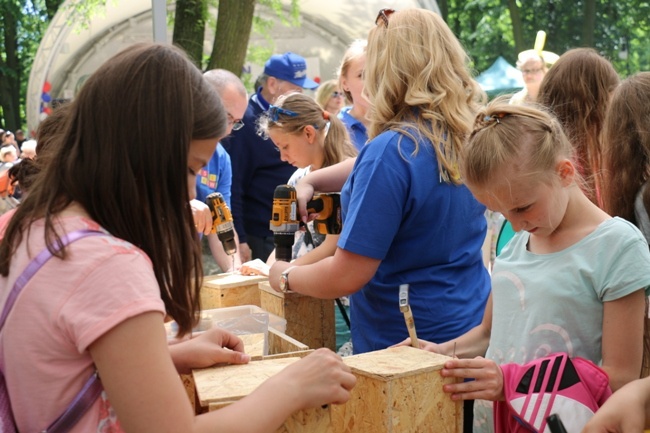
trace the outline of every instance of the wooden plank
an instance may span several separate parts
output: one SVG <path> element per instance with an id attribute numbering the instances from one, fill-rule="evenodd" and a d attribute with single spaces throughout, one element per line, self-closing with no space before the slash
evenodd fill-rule
<path id="1" fill-rule="evenodd" d="M 326 347 L 335 350 L 336 342 L 334 312 L 334 301 L 319 299 L 293 292 L 285 293 L 276 292 L 267 281 L 259 283 L 261 308 L 271 313 L 286 319 L 287 323 L 285 333 L 312 348 Z"/>
<path id="2" fill-rule="evenodd" d="M 253 361 L 247 364 L 239 365 L 231 365 L 213 368 L 194 370 L 193 374 L 197 393 L 201 406 L 207 407 L 211 403 L 235 401 L 250 393 L 263 382 L 300 358 L 283 358 L 274 360 L 260 361 Z"/>
<path id="3" fill-rule="evenodd" d="M 238 335 L 243 340 L 245 348 L 245 353 L 250 354 L 253 360 L 285 358 L 288 357 L 301 358 L 312 352 L 307 346 L 288 336 L 270 327 L 268 331 L 269 356 L 263 356 L 264 350 L 264 334 L 250 334 Z M 196 414 L 202 413 L 208 410 L 206 407 L 201 407 L 195 388 L 194 379 L 192 374 L 180 375 L 186 391 Z"/>
<path id="4" fill-rule="evenodd" d="M 291 337 L 272 328 L 269 328 L 268 333 L 268 343 L 269 347 L 268 354 L 271 355 L 291 352 L 302 351 L 309 349 L 308 346 Z"/>

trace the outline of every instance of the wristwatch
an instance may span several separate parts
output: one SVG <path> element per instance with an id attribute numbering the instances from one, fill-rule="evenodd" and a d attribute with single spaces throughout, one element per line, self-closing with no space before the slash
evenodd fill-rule
<path id="1" fill-rule="evenodd" d="M 295 266 L 291 266 L 281 273 L 279 286 L 282 293 L 287 293 L 289 290 L 290 292 L 288 277 L 289 272 L 294 268 L 295 268 Z"/>

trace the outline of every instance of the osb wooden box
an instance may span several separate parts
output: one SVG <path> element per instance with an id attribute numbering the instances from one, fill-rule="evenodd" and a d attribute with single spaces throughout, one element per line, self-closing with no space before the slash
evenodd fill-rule
<path id="1" fill-rule="evenodd" d="M 198 370 L 193 372 L 199 402 L 202 407 L 207 407 L 211 410 L 216 410 L 233 403 L 248 395 L 269 378 L 278 373 L 291 364 L 300 359 L 298 356 L 278 359 L 270 359 L 258 361 L 252 361 L 248 364 Z M 317 408 L 299 411 L 292 414 L 275 433 L 333 433 L 332 426 L 331 405 L 324 408 Z"/>
<path id="2" fill-rule="evenodd" d="M 455 379 L 440 377 L 440 371 L 449 357 L 409 347 L 403 346 L 343 358 L 345 363 L 350 366 L 357 379 L 356 385 L 352 391 L 350 400 L 345 405 L 333 405 L 332 410 L 334 432 L 377 433 L 463 433 L 463 409 L 462 402 L 455 402 L 441 389 L 444 383 L 454 383 Z"/>
<path id="3" fill-rule="evenodd" d="M 244 341 L 245 353 L 251 355 L 252 359 L 270 359 L 286 357 L 302 357 L 311 352 L 308 346 L 270 327 L 268 333 L 268 342 L 269 356 L 263 356 L 264 338 L 264 334 L 247 334 L 238 336 Z M 197 396 L 195 384 L 192 374 L 182 374 L 181 379 L 196 414 L 207 411 L 209 408 L 202 408 Z"/>
<path id="4" fill-rule="evenodd" d="M 260 305 L 264 310 L 286 319 L 287 324 L 285 333 L 313 349 L 324 347 L 335 350 L 336 341 L 334 311 L 334 301 L 319 299 L 293 292 L 283 293 L 275 291 L 268 282 L 269 281 L 259 282 Z"/>
<path id="5" fill-rule="evenodd" d="M 201 290 L 201 308 L 205 310 L 217 308 L 247 305 L 261 306 L 259 288 L 258 284 L 269 279 L 265 276 L 248 276 L 230 273 L 204 277 L 203 284 Z"/>

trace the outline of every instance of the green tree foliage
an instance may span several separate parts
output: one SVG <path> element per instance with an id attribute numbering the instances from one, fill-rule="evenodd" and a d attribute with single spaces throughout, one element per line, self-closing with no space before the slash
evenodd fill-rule
<path id="1" fill-rule="evenodd" d="M 467 49 L 475 63 L 475 70 L 480 71 L 487 69 L 500 54 L 514 65 L 519 51 L 532 48 L 538 31 L 543 29 L 547 34 L 545 49 L 560 54 L 572 48 L 586 46 L 593 47 L 612 62 L 622 76 L 643 70 L 650 70 L 650 50 L 648 38 L 650 18 L 650 1 L 577 0 L 573 1 L 555 0 L 445 0 L 440 2 L 442 11 L 447 10 L 446 21 Z"/>
<path id="2" fill-rule="evenodd" d="M 624 76 L 643 70 L 650 70 L 650 42 L 648 36 L 650 29 L 650 0 L 454 0 L 438 0 L 443 15 L 472 57 L 476 71 L 486 70 L 500 54 L 514 64 L 518 52 L 532 48 L 538 30 L 545 30 L 548 34 L 545 49 L 561 54 L 568 49 L 581 46 L 592 46 L 613 62 L 617 70 Z M 14 130 L 24 125 L 25 96 L 30 66 L 47 25 L 64 0 L 0 0 L 0 127 Z M 246 12 L 246 20 L 252 20 L 253 31 L 266 36 L 267 44 L 244 44 L 245 36 L 240 26 L 235 48 L 223 51 L 218 43 L 208 57 L 200 58 L 198 47 L 202 47 L 206 25 L 216 29 L 216 41 L 223 37 L 224 29 L 218 29 L 216 9 L 223 6 L 216 0 L 177 0 L 177 21 L 183 12 L 191 18 L 187 21 L 188 29 L 177 29 L 174 21 L 174 36 L 183 37 L 182 44 L 201 66 L 220 67 L 239 72 L 244 58 L 255 63 L 263 63 L 273 51 L 274 45 L 270 37 L 271 21 L 263 19 L 259 13 L 260 6 L 275 13 L 285 25 L 297 25 L 299 18 L 298 0 L 242 0 L 242 4 L 255 1 L 255 13 L 251 16 Z M 76 25 L 86 25 L 110 0 L 77 0 L 75 6 Z M 224 5 L 237 6 L 237 0 L 221 0 Z M 251 77 L 242 77 L 246 82 Z"/>
<path id="3" fill-rule="evenodd" d="M 4 129 L 15 130 L 23 127 L 25 116 L 24 110 L 26 89 L 30 71 L 29 67 L 33 60 L 40 40 L 53 13 L 63 0 L 0 0 L 0 125 Z"/>

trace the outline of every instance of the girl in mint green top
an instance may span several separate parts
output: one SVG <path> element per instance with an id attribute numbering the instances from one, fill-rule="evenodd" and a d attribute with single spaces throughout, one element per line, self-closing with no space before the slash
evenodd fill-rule
<path id="1" fill-rule="evenodd" d="M 504 378 L 499 365 L 506 363 L 524 364 L 552 353 L 561 352 L 591 360 L 608 374 L 610 387 L 615 390 L 639 376 L 641 368 L 645 290 L 650 286 L 650 253 L 645 240 L 637 228 L 620 218 L 612 218 L 590 201 L 580 188 L 581 181 L 573 162 L 573 149 L 557 120 L 548 113 L 532 107 L 510 105 L 498 98 L 479 113 L 461 163 L 461 170 L 465 183 L 476 198 L 490 209 L 502 213 L 517 233 L 495 262 L 492 278 L 492 292 L 481 324 L 460 337 L 442 344 L 424 343 L 425 349 L 462 358 L 447 362 L 441 375 L 473 380 L 443 386 L 453 399 L 477 399 L 474 415 L 474 432 L 493 432 L 492 415 L 509 416 L 503 390 Z M 564 420 L 568 431 L 580 431 L 586 421 Z M 524 431 L 519 423 L 514 423 L 513 431 Z"/>

